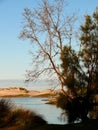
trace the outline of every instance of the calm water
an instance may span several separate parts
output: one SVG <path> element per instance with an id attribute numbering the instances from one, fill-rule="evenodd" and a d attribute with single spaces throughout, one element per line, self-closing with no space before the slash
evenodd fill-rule
<path id="1" fill-rule="evenodd" d="M 47 98 L 36 98 L 32 97 L 22 98 L 18 97 L 20 98 L 10 98 L 12 102 L 18 106 L 22 106 L 23 107 L 31 110 L 37 112 L 37 113 L 42 115 L 45 120 L 48 121 L 49 124 L 66 124 L 67 122 L 67 117 L 65 117 L 65 121 L 61 120 L 63 121 L 60 120 L 60 116 L 62 112 L 62 110 L 57 108 L 55 105 L 53 105 L 45 104 L 45 99 Z M 27 89 L 39 90 L 40 91 L 46 89 L 51 88 L 52 85 L 50 81 L 42 81 L 36 82 L 32 84 L 33 83 L 26 84 L 28 83 L 24 83 L 24 81 L 20 80 L 0 80 L 0 88 L 15 87 L 23 87 Z"/>
<path id="2" fill-rule="evenodd" d="M 61 109 L 56 107 L 55 105 L 45 104 L 45 99 L 47 98 L 39 98 L 29 97 L 25 98 L 23 97 L 20 97 L 16 98 L 7 98 L 9 99 L 13 102 L 11 103 L 14 103 L 16 106 L 25 108 L 33 111 L 37 113 L 38 114 L 42 115 L 43 118 L 50 124 L 66 124 L 67 122 L 67 117 L 65 118 L 65 122 L 64 120 L 60 120 L 60 116 L 62 112 L 62 111 Z"/>

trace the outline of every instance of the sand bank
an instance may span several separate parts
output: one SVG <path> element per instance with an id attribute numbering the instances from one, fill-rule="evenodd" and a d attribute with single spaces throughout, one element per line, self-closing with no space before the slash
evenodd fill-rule
<path id="1" fill-rule="evenodd" d="M 24 89 L 26 88 L 20 88 L 15 87 L 11 88 L 0 88 L 0 97 L 14 97 L 23 96 L 27 97 L 31 97 L 35 96 L 33 97 L 38 96 L 36 97 L 45 96 L 50 96 L 55 94 L 55 92 L 54 92 L 49 89 L 45 90 L 40 92 L 41 91 L 30 90 Z"/>

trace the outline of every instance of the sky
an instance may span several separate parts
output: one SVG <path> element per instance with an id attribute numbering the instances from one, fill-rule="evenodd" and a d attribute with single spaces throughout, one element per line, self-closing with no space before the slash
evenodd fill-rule
<path id="1" fill-rule="evenodd" d="M 31 46 L 29 41 L 23 41 L 19 39 L 19 35 L 22 29 L 21 27 L 21 23 L 23 19 L 22 13 L 23 13 L 25 7 L 31 8 L 29 9 L 36 8 L 37 4 L 40 3 L 41 0 L 0 0 L 0 80 L 5 79 L 25 79 L 26 70 L 28 70 L 31 66 L 31 59 L 32 59 L 29 53 L 29 50 L 31 50 Z M 92 14 L 95 10 L 98 5 L 98 0 L 66 0 L 68 3 L 67 9 L 69 13 L 72 12 L 78 12 L 78 14 L 81 18 L 82 17 L 86 14 Z"/>

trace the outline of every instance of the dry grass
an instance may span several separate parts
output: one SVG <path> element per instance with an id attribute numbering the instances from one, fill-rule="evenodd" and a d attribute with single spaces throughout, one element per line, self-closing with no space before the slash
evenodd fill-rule
<path id="1" fill-rule="evenodd" d="M 42 117 L 43 116 L 37 115 L 38 114 L 34 112 L 26 109 L 20 108 L 15 108 L 15 107 L 9 100 L 1 99 L 0 102 L 0 130 L 17 130 L 15 129 L 26 130 L 31 129 L 35 127 L 43 125 L 47 123 Z"/>
<path id="2" fill-rule="evenodd" d="M 0 130 L 86 130 L 91 129 L 98 130 L 98 119 L 94 119 L 85 121 L 85 122 L 79 123 L 73 124 L 75 123 L 64 125 L 47 124 L 47 122 L 39 115 L 38 115 L 34 112 L 26 109 L 20 108 L 15 108 L 15 106 L 8 100 L 1 99 L 0 102 Z"/>

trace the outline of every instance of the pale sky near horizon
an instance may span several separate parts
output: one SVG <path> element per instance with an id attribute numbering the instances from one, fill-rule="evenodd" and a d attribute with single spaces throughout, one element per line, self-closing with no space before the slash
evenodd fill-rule
<path id="1" fill-rule="evenodd" d="M 31 61 L 31 57 L 28 51 L 29 51 L 31 47 L 29 41 L 24 42 L 18 38 L 20 32 L 22 28 L 21 27 L 21 23 L 23 18 L 22 15 L 24 8 L 28 7 L 29 8 L 36 8 L 37 2 L 39 2 L 42 0 L 0 0 L 0 79 L 24 79 L 25 77 L 25 71 L 29 69 Z M 68 5 L 67 7 L 70 13 L 71 12 L 75 11 L 78 12 L 79 10 L 79 14 L 82 18 L 86 13 L 88 14 L 92 14 L 95 10 L 98 5 L 98 0 L 65 0 L 68 1 Z"/>

